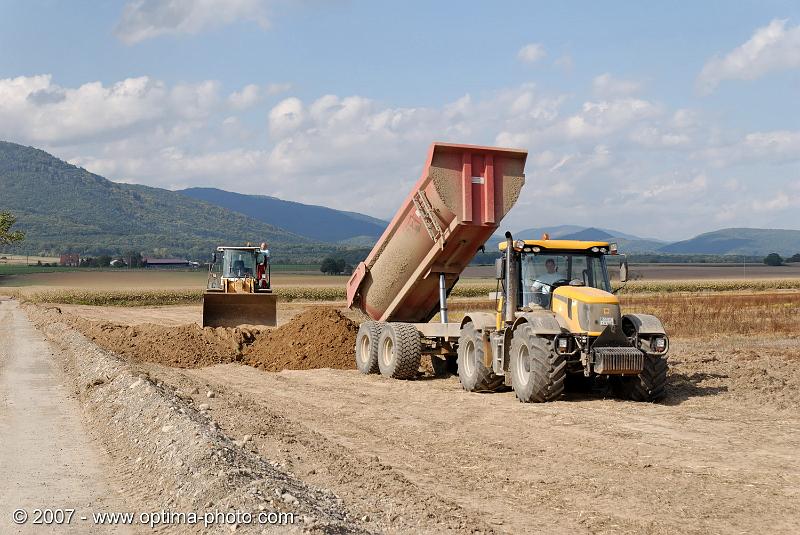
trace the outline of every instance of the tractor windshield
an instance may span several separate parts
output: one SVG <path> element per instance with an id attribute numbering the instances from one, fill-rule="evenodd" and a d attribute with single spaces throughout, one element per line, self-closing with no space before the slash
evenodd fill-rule
<path id="1" fill-rule="evenodd" d="M 256 261 L 255 263 L 255 256 L 249 251 L 227 249 L 224 252 L 224 260 L 225 272 L 224 276 L 227 278 L 235 278 L 254 277 Z"/>
<path id="2" fill-rule="evenodd" d="M 522 303 L 524 307 L 534 303 L 549 308 L 551 294 L 556 287 L 569 284 L 583 286 L 589 286 L 610 292 L 611 288 L 608 277 L 604 255 L 588 255 L 584 253 L 521 253 L 521 277 Z"/>

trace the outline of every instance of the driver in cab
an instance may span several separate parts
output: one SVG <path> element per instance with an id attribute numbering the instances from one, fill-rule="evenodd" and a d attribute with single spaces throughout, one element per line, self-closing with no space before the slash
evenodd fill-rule
<path id="1" fill-rule="evenodd" d="M 565 278 L 558 273 L 557 266 L 554 259 L 550 258 L 545 261 L 545 268 L 546 272 L 537 274 L 531 284 L 530 289 L 534 295 L 534 299 L 538 301 L 541 306 L 545 307 L 549 306 L 552 284 Z"/>

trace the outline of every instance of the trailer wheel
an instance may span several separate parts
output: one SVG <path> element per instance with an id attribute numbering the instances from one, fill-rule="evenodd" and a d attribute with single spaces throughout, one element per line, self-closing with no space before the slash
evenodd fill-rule
<path id="1" fill-rule="evenodd" d="M 421 355 L 421 345 L 419 332 L 413 325 L 405 323 L 385 323 L 382 328 L 378 344 L 378 364 L 380 372 L 383 376 L 398 379 L 411 379 L 416 377 L 420 365 Z"/>
<path id="2" fill-rule="evenodd" d="M 638 376 L 632 377 L 618 377 L 617 392 L 623 397 L 634 401 L 647 402 L 654 402 L 663 398 L 666 393 L 666 389 L 668 366 L 666 358 L 664 357 L 646 355 L 642 372 Z"/>
<path id="3" fill-rule="evenodd" d="M 503 378 L 494 374 L 491 368 L 485 366 L 484 362 L 485 354 L 483 339 L 480 332 L 476 330 L 472 322 L 468 322 L 462 327 L 457 350 L 457 368 L 459 379 L 464 389 L 469 392 L 490 392 L 495 390 L 503 384 Z"/>
<path id="4" fill-rule="evenodd" d="M 357 368 L 361 373 L 368 374 L 379 373 L 378 354 L 378 346 L 380 334 L 385 322 L 366 321 L 361 324 L 357 334 L 355 351 Z"/>
<path id="5" fill-rule="evenodd" d="M 513 388 L 518 399 L 523 403 L 538 402 L 545 402 L 555 400 L 563 393 L 566 374 L 566 363 L 565 358 L 554 351 L 550 340 L 537 336 L 529 324 L 523 324 L 515 330 L 512 339 L 510 351 L 510 370 Z"/>

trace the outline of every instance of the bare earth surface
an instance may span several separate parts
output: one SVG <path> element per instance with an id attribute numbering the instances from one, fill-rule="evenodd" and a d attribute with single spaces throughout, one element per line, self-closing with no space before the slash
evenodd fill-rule
<path id="1" fill-rule="evenodd" d="M 40 327 L 74 363 L 84 406 L 63 409 L 74 414 L 82 410 L 100 428 L 113 420 L 120 430 L 96 441 L 111 452 L 116 471 L 142 481 L 135 496 L 146 503 L 167 503 L 190 509 L 221 505 L 295 511 L 304 518 L 295 527 L 323 526 L 320 531 L 411 533 L 798 533 L 800 528 L 800 341 L 796 336 L 673 338 L 667 400 L 652 405 L 604 398 L 596 394 L 573 392 L 555 403 L 523 405 L 509 392 L 473 395 L 463 391 L 456 377 L 399 381 L 337 369 L 267 372 L 237 362 L 185 370 L 151 362 L 143 349 L 126 350 L 124 360 L 104 351 L 62 323 L 70 316 L 98 314 L 86 308 L 61 307 L 61 312 L 28 306 Z M 42 338 L 28 326 L 19 337 L 26 348 Z M 281 322 L 290 330 L 293 318 L 309 305 L 296 304 Z M 159 307 L 165 321 L 176 307 Z M 315 330 L 301 329 L 299 315 L 296 337 Z M 146 482 L 149 473 L 158 473 L 160 479 Z M 2 320 L 4 342 L 9 321 Z M 1 303 L 0 314 L 12 305 Z M 142 323 L 130 315 L 129 324 Z"/>
<path id="2" fill-rule="evenodd" d="M 443 529 L 460 517 L 472 519 L 474 529 L 507 533 L 539 532 L 558 533 L 797 533 L 800 528 L 800 421 L 796 399 L 800 358 L 796 344 L 793 350 L 793 378 L 770 398 L 757 395 L 772 382 L 750 376 L 762 372 L 763 361 L 751 372 L 727 373 L 698 352 L 712 347 L 677 341 L 667 403 L 649 404 L 599 399 L 587 394 L 572 394 L 561 401 L 540 405 L 520 405 L 511 392 L 481 395 L 463 392 L 456 378 L 405 382 L 337 370 L 299 371 L 267 374 L 236 364 L 193 370 L 153 369 L 153 373 L 169 382 L 187 385 L 198 384 L 220 393 L 211 401 L 212 412 L 226 433 L 252 435 L 262 455 L 278 459 L 313 483 L 330 487 L 351 504 L 384 521 L 383 526 L 406 531 L 409 515 L 428 514 L 430 525 Z M 798 340 L 778 342 L 772 351 L 786 351 Z M 375 469 L 368 461 L 372 455 L 385 468 Z"/>
<path id="3" fill-rule="evenodd" d="M 95 533 L 97 528 L 90 521 L 79 518 L 101 510 L 120 510 L 120 500 L 107 476 L 109 469 L 102 454 L 90 439 L 80 419 L 80 406 L 65 386 L 63 376 L 52 356 L 55 350 L 32 325 L 13 301 L 0 300 L 0 475 L 0 533 L 42 533 L 48 526 L 34 525 L 34 508 L 70 508 L 76 511 L 69 526 L 58 526 L 58 532 L 77 533 Z M 22 525 L 12 523 L 12 511 L 22 508 L 28 512 L 28 522 Z M 106 533 L 129 533 L 123 528 L 107 528 Z"/>

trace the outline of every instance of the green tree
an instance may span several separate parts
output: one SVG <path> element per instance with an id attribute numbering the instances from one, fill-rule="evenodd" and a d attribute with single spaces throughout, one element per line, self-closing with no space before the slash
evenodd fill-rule
<path id="1" fill-rule="evenodd" d="M 331 257 L 327 257 L 322 260 L 320 271 L 326 274 L 332 274 L 336 273 L 337 267 L 336 259 Z"/>
<path id="2" fill-rule="evenodd" d="M 800 262 L 800 253 L 796 253 L 791 257 L 786 260 L 786 262 L 794 262 L 792 263 Z"/>
<path id="3" fill-rule="evenodd" d="M 16 223 L 16 217 L 9 212 L 5 211 L 0 212 L 0 245 L 9 245 L 16 242 L 22 241 L 24 238 L 24 233 L 20 231 L 11 231 L 11 227 Z"/>
<path id="4" fill-rule="evenodd" d="M 782 257 L 778 254 L 773 252 L 766 256 L 763 261 L 765 265 L 774 266 L 779 266 L 783 265 L 783 261 Z"/>

